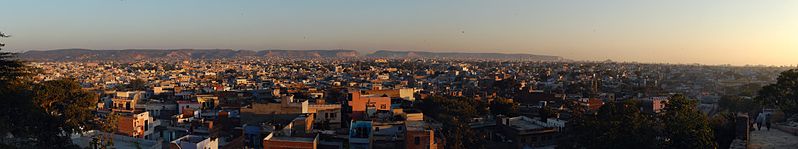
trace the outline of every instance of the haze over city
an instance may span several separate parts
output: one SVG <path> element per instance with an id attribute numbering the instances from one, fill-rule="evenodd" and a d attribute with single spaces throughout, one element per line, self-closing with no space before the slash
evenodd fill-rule
<path id="1" fill-rule="evenodd" d="M 12 51 L 42 50 L 71 48 L 104 49 L 179 49 L 187 48 L 210 49 L 216 48 L 257 50 L 274 49 L 349 49 L 363 51 L 390 50 L 419 51 L 522 53 L 559 56 L 574 60 L 606 60 L 669 63 L 793 65 L 798 64 L 798 2 L 780 0 L 764 1 L 587 1 L 576 3 L 561 1 L 299 1 L 158 1 L 154 0 L 142 1 L 125 0 L 117 1 L 6 1 L 0 11 L 0 30 L 14 37 L 4 40 Z"/>

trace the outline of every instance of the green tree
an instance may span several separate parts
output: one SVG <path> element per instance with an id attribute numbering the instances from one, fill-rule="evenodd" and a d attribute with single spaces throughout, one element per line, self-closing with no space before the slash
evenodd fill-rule
<path id="1" fill-rule="evenodd" d="M 490 106 L 490 110 L 492 114 L 497 115 L 501 114 L 502 115 L 513 117 L 514 116 L 518 116 L 519 114 L 518 105 L 513 102 L 512 99 L 502 98 L 496 98 L 498 99 L 494 99 Z"/>
<path id="2" fill-rule="evenodd" d="M 113 132 L 117 132 L 117 121 L 119 116 L 114 112 L 111 112 L 103 119 L 98 123 L 95 124 L 97 124 L 99 129 L 103 132 L 108 132 L 106 133 L 98 134 L 92 138 L 91 144 L 93 149 L 106 149 L 111 147 L 114 146 L 113 137 Z"/>
<path id="3" fill-rule="evenodd" d="M 715 142 L 717 142 L 719 148 L 729 148 L 730 144 L 736 137 L 736 114 L 734 113 L 723 112 L 717 114 L 711 118 L 710 123 L 713 129 L 714 134 L 715 138 Z"/>
<path id="4" fill-rule="evenodd" d="M 559 146 L 563 148 L 659 148 L 658 132 L 656 123 L 653 116 L 643 113 L 639 109 L 639 102 L 631 100 L 627 100 L 619 103 L 613 102 L 607 104 L 603 106 L 594 114 L 585 114 L 575 117 L 569 124 L 566 129 L 563 139 L 559 142 Z"/>
<path id="5" fill-rule="evenodd" d="M 0 84 L 2 87 L 6 87 L 9 85 L 13 85 L 13 83 L 19 83 L 19 81 L 24 79 L 24 76 L 30 75 L 29 71 L 29 67 L 26 67 L 24 62 L 19 60 L 15 58 L 16 54 L 9 52 L 3 52 L 1 48 L 6 45 L 0 41 Z M 4 33 L 0 32 L 0 39 L 11 37 Z"/>
<path id="6" fill-rule="evenodd" d="M 428 99 L 423 101 L 422 106 L 423 113 L 430 116 L 443 123 L 443 129 L 442 131 L 446 139 L 446 144 L 447 148 L 453 148 L 457 149 L 466 148 L 485 148 L 485 138 L 487 137 L 482 134 L 478 134 L 472 130 L 468 124 L 469 119 L 476 117 L 482 113 L 479 106 L 481 102 L 476 100 L 459 97 L 451 97 L 433 96 Z"/>
<path id="7" fill-rule="evenodd" d="M 663 124 L 663 136 L 665 140 L 663 143 L 665 148 L 717 148 L 717 145 L 714 140 L 715 139 L 712 128 L 710 127 L 707 116 L 699 111 L 697 108 L 697 101 L 689 100 L 685 96 L 677 94 L 671 97 L 666 104 L 663 114 L 659 117 Z"/>
<path id="8" fill-rule="evenodd" d="M 798 113 L 798 69 L 793 69 L 782 72 L 778 78 L 776 83 L 765 86 L 759 91 L 759 96 L 755 99 L 762 105 L 768 107 L 775 107 L 789 115 Z"/>
<path id="9" fill-rule="evenodd" d="M 82 131 L 82 127 L 92 125 L 92 121 L 96 118 L 92 112 L 96 105 L 98 99 L 95 93 L 83 90 L 79 83 L 71 79 L 61 79 L 42 82 L 34 85 L 33 88 L 33 102 L 45 113 L 49 114 L 52 119 L 58 121 L 58 128 L 68 134 L 74 133 Z"/>
<path id="10" fill-rule="evenodd" d="M 149 87 L 146 81 L 141 79 L 133 79 L 127 84 L 119 86 L 118 87 L 117 89 L 127 91 L 136 91 L 147 90 Z"/>
<path id="11" fill-rule="evenodd" d="M 725 95 L 727 96 L 722 96 L 720 100 L 718 101 L 718 105 L 721 110 L 726 111 L 733 113 L 740 112 L 744 112 L 755 113 L 757 109 L 761 108 L 758 102 L 752 98 L 748 97 L 739 96 L 733 95 Z"/>
<path id="12" fill-rule="evenodd" d="M 91 123 L 95 119 L 91 112 L 97 99 L 94 93 L 82 90 L 78 83 L 73 80 L 56 80 L 37 83 L 30 79 L 31 70 L 24 62 L 14 58 L 14 54 L 10 53 L 0 52 L 0 102 L 4 103 L 0 105 L 0 132 L 4 137 L 4 141 L 0 144 L 0 148 L 77 148 L 77 145 L 72 145 L 68 135 L 88 130 L 92 127 Z M 9 36 L 0 33 L 0 37 L 4 38 Z"/>

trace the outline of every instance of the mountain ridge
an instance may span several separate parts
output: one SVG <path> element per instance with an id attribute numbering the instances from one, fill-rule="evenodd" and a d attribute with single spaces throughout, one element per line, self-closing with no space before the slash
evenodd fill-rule
<path id="1" fill-rule="evenodd" d="M 484 53 L 442 52 L 406 51 L 399 51 L 381 50 L 371 53 L 363 55 L 359 52 L 355 50 L 338 49 L 326 50 L 282 50 L 278 49 L 262 50 L 245 50 L 223 49 L 133 49 L 111 50 L 98 50 L 78 48 L 71 48 L 67 49 L 39 50 L 26 51 L 18 55 L 21 59 L 37 61 L 132 61 L 150 59 L 169 59 L 174 60 L 197 59 L 215 59 L 232 58 L 255 57 L 305 58 L 351 58 L 360 57 L 383 58 L 454 58 L 477 59 L 501 59 L 524 60 L 551 61 L 557 61 L 566 60 L 561 57 L 557 56 L 526 54 Z"/>

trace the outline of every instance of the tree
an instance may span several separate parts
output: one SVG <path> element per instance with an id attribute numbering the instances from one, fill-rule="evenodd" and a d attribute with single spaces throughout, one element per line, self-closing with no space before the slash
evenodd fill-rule
<path id="1" fill-rule="evenodd" d="M 768 107 L 775 107 L 789 115 L 798 113 L 798 69 L 793 69 L 782 72 L 778 78 L 776 83 L 765 86 L 759 91 L 759 96 L 755 99 L 762 105 Z"/>
<path id="2" fill-rule="evenodd" d="M 24 76 L 28 75 L 28 67 L 25 66 L 24 62 L 14 58 L 16 56 L 15 53 L 6 52 L 2 52 L 2 48 L 6 45 L 0 41 L 0 85 L 5 86 L 9 85 L 9 83 L 15 83 L 12 81 L 20 80 Z M 4 33 L 0 32 L 0 39 L 11 37 Z"/>
<path id="3" fill-rule="evenodd" d="M 718 105 L 721 110 L 727 111 L 732 113 L 741 112 L 747 112 L 751 113 L 756 112 L 756 110 L 761 108 L 757 102 L 757 101 L 752 98 L 748 97 L 744 97 L 732 95 L 725 95 L 727 96 L 722 96 L 720 100 L 718 101 Z"/>
<path id="4" fill-rule="evenodd" d="M 512 117 L 515 116 L 519 116 L 518 105 L 513 102 L 512 99 L 500 98 L 496 98 L 498 99 L 494 99 L 490 106 L 490 110 L 492 114 L 497 115 L 503 115 Z"/>
<path id="5" fill-rule="evenodd" d="M 689 100 L 681 95 L 674 95 L 667 103 L 663 113 L 656 115 L 641 113 L 639 101 L 633 100 L 627 100 L 619 103 L 613 102 L 604 105 L 594 114 L 577 114 L 565 129 L 563 138 L 559 143 L 559 147 L 568 148 L 717 148 L 717 142 L 722 142 L 728 138 L 716 140 L 714 132 L 706 116 L 696 109 L 697 102 Z M 733 126 L 734 122 L 717 121 L 715 130 L 725 130 Z M 726 133 L 721 135 L 728 137 Z"/>
<path id="6" fill-rule="evenodd" d="M 481 114 L 483 114 L 480 109 L 480 102 L 476 100 L 459 97 L 451 97 L 433 96 L 428 99 L 423 101 L 422 106 L 423 113 L 430 116 L 443 123 L 443 133 L 446 139 L 446 144 L 447 148 L 453 148 L 457 149 L 464 148 L 485 148 L 485 136 L 481 136 L 473 131 L 468 124 L 468 121 L 472 118 L 476 117 Z"/>
<path id="7" fill-rule="evenodd" d="M 713 129 L 715 138 L 715 142 L 717 142 L 719 148 L 729 148 L 730 144 L 736 137 L 736 114 L 734 113 L 723 112 L 717 114 L 712 118 L 710 122 Z"/>
<path id="8" fill-rule="evenodd" d="M 71 79 L 63 79 L 61 80 L 53 80 L 40 83 L 33 85 L 33 92 L 34 93 L 33 100 L 34 104 L 38 106 L 42 112 L 49 114 L 49 117 L 58 122 L 57 124 L 58 129 L 62 130 L 66 135 L 77 132 L 82 132 L 84 126 L 90 126 L 95 117 L 92 112 L 98 99 L 95 93 L 90 92 L 83 90 L 79 83 Z"/>
<path id="9" fill-rule="evenodd" d="M 93 137 L 91 142 L 92 148 L 97 149 L 106 149 L 110 147 L 114 146 L 113 137 L 113 133 L 111 132 L 116 132 L 118 127 L 116 124 L 119 116 L 114 112 L 110 112 L 101 122 L 95 124 L 99 125 L 98 128 L 104 132 L 110 132 L 108 133 L 99 134 Z"/>
<path id="10" fill-rule="evenodd" d="M 146 81 L 141 79 L 132 79 L 128 84 L 119 86 L 117 89 L 121 90 L 136 91 L 147 90 L 149 87 Z"/>
<path id="11" fill-rule="evenodd" d="M 599 109 L 596 114 L 585 114 L 577 116 L 569 124 L 566 129 L 563 139 L 559 142 L 559 146 L 563 148 L 659 148 L 658 132 L 656 123 L 653 116 L 642 113 L 639 109 L 639 102 L 631 100 L 627 100 L 619 103 L 613 102 L 606 104 Z"/>
<path id="12" fill-rule="evenodd" d="M 91 112 L 97 100 L 95 94 L 83 90 L 78 83 L 73 80 L 55 80 L 38 83 L 30 80 L 30 69 L 26 66 L 25 62 L 14 59 L 15 54 L 0 52 L 0 102 L 4 103 L 0 105 L 0 132 L 4 137 L 4 141 L 0 144 L 1 148 L 78 148 L 72 144 L 69 135 L 73 133 L 82 132 L 91 128 L 94 116 Z M 0 32 L 0 38 L 9 37 Z M 5 45 L 0 42 L 0 46 Z"/>
<path id="13" fill-rule="evenodd" d="M 685 96 L 677 94 L 671 97 L 666 104 L 663 114 L 658 118 L 662 121 L 663 126 L 664 148 L 717 148 L 717 143 L 715 143 L 713 131 L 710 126 L 707 117 L 697 109 L 697 101 L 693 101 L 686 98 Z"/>

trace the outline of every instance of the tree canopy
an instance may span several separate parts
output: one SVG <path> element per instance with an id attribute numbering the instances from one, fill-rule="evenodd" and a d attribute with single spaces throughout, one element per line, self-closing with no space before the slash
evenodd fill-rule
<path id="1" fill-rule="evenodd" d="M 425 114 L 429 114 L 437 120 L 443 123 L 443 132 L 446 137 L 446 147 L 459 149 L 462 148 L 485 148 L 484 143 L 484 138 L 487 136 L 478 136 L 483 134 L 478 134 L 471 129 L 469 125 L 469 120 L 480 115 L 487 113 L 485 104 L 477 100 L 458 97 L 450 97 L 434 96 L 423 101 L 422 109 Z"/>
<path id="2" fill-rule="evenodd" d="M 28 66 L 24 62 L 14 58 L 14 53 L 0 52 L 0 102 L 4 103 L 0 105 L 0 133 L 4 136 L 12 136 L 0 143 L 0 148 L 78 148 L 72 144 L 69 136 L 73 133 L 83 132 L 92 128 L 95 118 L 92 111 L 97 100 L 96 94 L 82 89 L 77 81 L 69 79 L 55 80 L 40 82 L 35 82 L 31 80 Z M 4 38 L 9 36 L 0 33 L 0 37 Z"/>
<path id="3" fill-rule="evenodd" d="M 514 116 L 518 116 L 519 114 L 519 110 L 518 105 L 513 102 L 512 99 L 502 98 L 498 98 L 493 100 L 493 101 L 490 105 L 490 111 L 495 115 L 503 115 L 512 117 Z"/>
<path id="4" fill-rule="evenodd" d="M 578 117 L 569 123 L 565 137 L 560 144 L 563 148 L 657 148 L 659 144 L 657 140 L 658 130 L 653 116 L 642 113 L 639 109 L 639 102 L 630 100 L 622 102 L 611 102 L 601 107 L 595 115 L 587 114 Z"/>
<path id="5" fill-rule="evenodd" d="M 660 115 L 660 119 L 663 123 L 663 134 L 665 139 L 664 144 L 666 148 L 715 148 L 718 146 L 714 141 L 714 133 L 709 124 L 707 116 L 699 111 L 697 108 L 697 101 L 687 99 L 684 95 L 673 95 L 668 101 L 662 115 Z"/>
<path id="6" fill-rule="evenodd" d="M 776 83 L 765 86 L 759 91 L 759 95 L 756 99 L 764 106 L 769 107 L 773 107 L 783 111 L 789 115 L 798 113 L 798 69 L 793 69 L 782 72 L 778 78 Z"/>
<path id="7" fill-rule="evenodd" d="M 650 114 L 641 112 L 639 107 L 641 103 L 636 100 L 627 100 L 620 102 L 610 102 L 601 107 L 595 114 L 584 114 L 576 116 L 565 129 L 563 139 L 559 142 L 559 146 L 563 148 L 714 148 L 718 146 L 715 142 L 714 133 L 705 115 L 695 108 L 698 102 L 689 100 L 681 95 L 675 95 L 671 97 L 662 113 L 658 114 Z"/>

